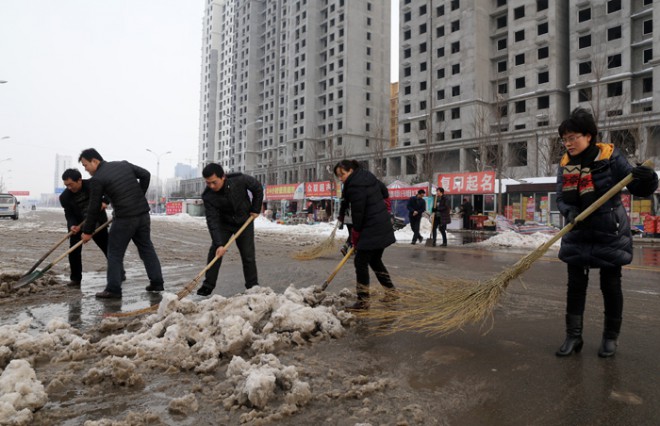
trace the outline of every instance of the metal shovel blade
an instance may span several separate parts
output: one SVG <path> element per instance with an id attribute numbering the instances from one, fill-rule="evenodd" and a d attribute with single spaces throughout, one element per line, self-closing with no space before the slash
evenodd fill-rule
<path id="1" fill-rule="evenodd" d="M 35 281 L 43 276 L 44 272 L 39 270 L 35 270 L 35 271 L 25 275 L 22 277 L 12 285 L 12 289 L 15 290 L 31 283 Z"/>

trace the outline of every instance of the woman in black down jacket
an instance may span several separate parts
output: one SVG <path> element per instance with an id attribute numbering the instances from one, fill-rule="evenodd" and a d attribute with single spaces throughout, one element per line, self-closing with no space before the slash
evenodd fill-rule
<path id="1" fill-rule="evenodd" d="M 568 276 L 566 319 L 566 340 L 555 355 L 568 356 L 574 352 L 579 353 L 583 346 L 582 333 L 583 315 L 590 268 L 600 268 L 600 285 L 604 302 L 604 330 L 598 354 L 602 358 L 614 356 L 622 320 L 623 298 L 621 287 L 621 268 L 632 261 L 632 238 L 629 221 L 618 193 L 583 221 L 577 223 L 573 229 L 562 238 L 559 258 L 567 264 Z M 643 197 L 652 194 L 658 186 L 658 177 L 653 169 L 643 166 L 632 167 L 618 149 L 611 144 L 596 143 L 598 132 L 593 117 L 588 111 L 578 107 L 559 127 L 559 134 L 567 151 L 562 158 L 558 169 L 557 188 L 557 206 L 570 223 L 584 210 L 617 183 L 630 173 L 635 177 L 627 187 L 631 194 Z"/>
<path id="2" fill-rule="evenodd" d="M 334 173 L 343 183 L 343 198 L 350 204 L 353 227 L 351 231 L 352 246 L 356 249 L 355 261 L 357 302 L 348 310 L 363 310 L 369 308 L 369 266 L 371 267 L 381 285 L 386 288 L 386 299 L 395 297 L 393 284 L 386 268 L 382 261 L 384 249 L 395 242 L 394 232 L 385 200 L 389 197 L 387 189 L 372 173 L 360 167 L 355 160 L 343 160 L 334 167 Z"/>

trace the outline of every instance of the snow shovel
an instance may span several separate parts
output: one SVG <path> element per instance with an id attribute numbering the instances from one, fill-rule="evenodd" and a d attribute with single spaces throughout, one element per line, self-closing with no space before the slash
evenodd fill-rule
<path id="1" fill-rule="evenodd" d="M 73 235 L 73 231 L 71 231 L 67 234 L 58 242 L 45 254 L 41 258 L 24 274 L 22 278 L 32 273 L 49 255 L 65 241 Z M 84 225 L 85 221 L 84 220 L 77 226 L 81 227 Z"/>
<path id="2" fill-rule="evenodd" d="M 425 243 L 426 248 L 427 247 L 431 247 L 433 244 L 433 236 L 434 224 L 436 215 L 433 211 L 436 207 L 437 199 L 437 195 L 438 191 L 436 189 L 436 193 L 433 200 L 433 204 L 431 214 L 431 230 L 430 234 Z"/>
<path id="3" fill-rule="evenodd" d="M 29 273 L 22 277 L 15 283 L 13 284 L 12 289 L 14 290 L 22 287 L 33 282 L 42 276 L 55 265 L 61 261 L 61 260 L 79 247 L 85 243 L 81 240 L 64 253 L 57 258 L 41 270 L 34 270 L 33 272 Z M 95 235 L 110 224 L 113 219 L 111 218 L 103 224 L 96 229 L 92 235 Z"/>
<path id="4" fill-rule="evenodd" d="M 322 285 L 319 291 L 324 291 L 339 271 L 344 265 L 348 260 L 354 252 L 355 248 L 351 247 L 348 251 L 344 257 L 330 275 L 325 281 Z"/>
<path id="5" fill-rule="evenodd" d="M 216 255 L 195 278 L 176 294 L 179 301 L 180 300 L 192 292 L 205 274 L 221 256 Z M 132 311 L 126 312 L 109 313 L 104 315 L 104 317 L 120 317 L 118 318 L 132 317 L 156 311 L 160 304 L 158 303 L 148 307 Z M 233 235 L 223 247 L 227 250 L 242 233 L 255 218 L 255 217 L 251 215 L 237 232 Z"/>

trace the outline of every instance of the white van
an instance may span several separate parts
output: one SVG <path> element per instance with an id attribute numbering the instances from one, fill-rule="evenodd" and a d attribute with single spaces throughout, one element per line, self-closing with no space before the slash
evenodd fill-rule
<path id="1" fill-rule="evenodd" d="M 14 195 L 0 193 L 0 217 L 10 217 L 16 221 L 19 217 L 19 213 L 18 206 L 20 203 Z"/>

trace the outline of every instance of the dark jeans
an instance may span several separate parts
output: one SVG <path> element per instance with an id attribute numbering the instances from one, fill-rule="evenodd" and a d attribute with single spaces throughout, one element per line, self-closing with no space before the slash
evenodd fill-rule
<path id="1" fill-rule="evenodd" d="M 256 253 L 254 239 L 254 223 L 250 224 L 235 241 L 239 251 L 242 263 L 246 289 L 259 285 L 258 280 L 256 261 Z M 203 285 L 211 288 L 215 288 L 222 260 L 221 256 L 206 273 Z M 224 246 L 235 232 L 235 230 L 224 229 L 220 229 L 221 241 L 221 245 Z M 207 258 L 207 264 L 211 262 L 216 256 L 216 251 L 219 246 L 212 244 L 209 250 Z"/>
<path id="2" fill-rule="evenodd" d="M 621 266 L 605 268 L 600 268 L 600 286 L 603 297 L 605 316 L 614 319 L 619 319 L 622 317 L 623 303 L 623 296 L 621 286 Z M 589 273 L 589 269 L 582 266 L 572 265 L 567 266 L 568 274 L 567 305 L 566 311 L 568 314 L 579 315 L 583 315 L 584 311 L 588 284 Z"/>
<path id="3" fill-rule="evenodd" d="M 470 229 L 471 227 L 470 215 L 468 215 L 464 214 L 462 220 L 463 218 L 463 228 L 466 229 Z"/>
<path id="4" fill-rule="evenodd" d="M 139 255 L 144 264 L 147 275 L 151 284 L 158 286 L 163 284 L 163 280 L 161 266 L 150 237 L 150 217 L 148 213 L 137 216 L 125 218 L 115 218 L 109 232 L 108 247 L 108 260 L 107 283 L 106 291 L 120 295 L 122 291 L 121 287 L 123 266 L 123 261 L 128 244 L 132 240 L 138 250 Z"/>
<path id="5" fill-rule="evenodd" d="M 442 240 L 443 245 L 447 245 L 447 236 L 446 231 L 447 225 L 445 224 L 441 224 L 441 220 L 437 218 L 436 218 L 434 222 L 434 224 L 432 234 L 433 242 L 434 246 L 436 244 L 437 234 L 437 230 L 440 229 Z"/>
<path id="6" fill-rule="evenodd" d="M 70 274 L 70 280 L 80 282 L 82 279 L 82 245 L 75 250 L 71 252 L 68 256 L 71 271 Z M 108 232 L 107 228 L 105 228 L 92 237 L 96 244 L 102 251 L 107 259 L 108 236 Z M 69 247 L 72 247 L 81 240 L 81 233 L 73 235 L 69 238 L 70 243 Z"/>
<path id="7" fill-rule="evenodd" d="M 369 272 L 369 265 L 376 275 L 376 278 L 383 287 L 390 289 L 394 288 L 389 274 L 385 266 L 382 261 L 382 256 L 385 249 L 376 249 L 374 250 L 357 250 L 354 262 L 356 272 L 357 284 L 357 295 L 358 299 L 363 300 L 368 299 L 369 295 L 369 285 L 370 281 Z"/>
<path id="8" fill-rule="evenodd" d="M 420 228 L 421 219 L 421 215 L 417 215 L 415 216 L 409 216 L 411 229 L 414 233 L 412 241 L 415 242 L 416 240 L 421 238 L 421 236 L 419 232 Z"/>

